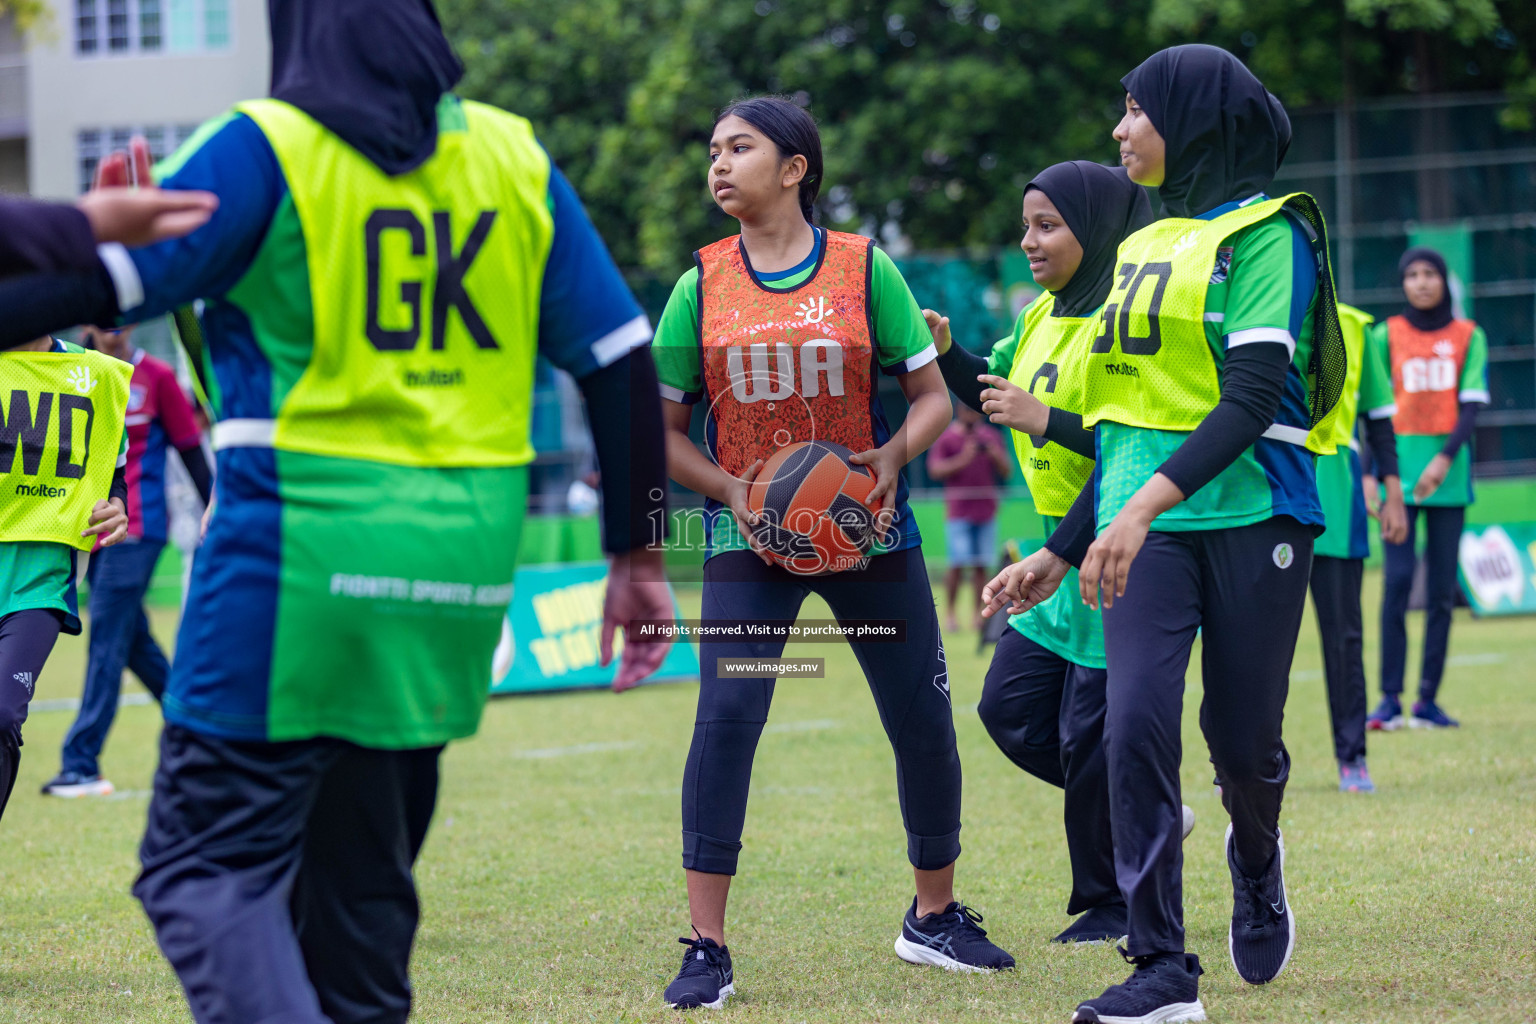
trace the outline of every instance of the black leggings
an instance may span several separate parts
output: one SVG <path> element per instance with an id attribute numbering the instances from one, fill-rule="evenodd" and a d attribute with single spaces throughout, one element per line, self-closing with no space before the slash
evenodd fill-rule
<path id="1" fill-rule="evenodd" d="M 1420 700 L 1435 701 L 1443 674 L 1456 595 L 1458 549 L 1467 509 L 1463 507 L 1408 506 L 1408 535 L 1402 544 L 1383 544 L 1384 564 L 1384 588 L 1382 610 L 1381 688 L 1384 695 L 1398 697 L 1404 689 L 1407 647 L 1406 617 L 1416 564 L 1415 537 L 1420 512 L 1425 519 L 1426 621 L 1418 687 Z"/>
<path id="2" fill-rule="evenodd" d="M 18 770 L 23 725 L 27 717 L 28 705 L 34 694 L 36 682 L 61 630 L 61 622 L 56 612 L 44 609 L 30 609 L 12 613 L 0 618 L 0 816 L 4 813 Z"/>
<path id="3" fill-rule="evenodd" d="M 1113 860 L 1107 767 L 1102 741 L 1106 709 L 1106 670 L 1073 664 L 1009 627 L 997 643 L 978 706 L 978 714 L 998 748 L 1023 771 L 1064 790 L 1064 822 L 1073 882 L 1066 913 L 1074 915 L 1097 906 L 1122 903 Z"/>
<path id="4" fill-rule="evenodd" d="M 899 802 L 907 833 L 909 861 L 918 869 L 933 870 L 952 864 L 960 852 L 961 771 L 951 710 L 948 677 L 931 589 L 920 548 L 874 557 L 866 569 L 823 576 L 801 576 L 763 562 L 751 551 L 726 552 L 705 563 L 701 619 L 708 621 L 793 620 L 809 592 L 821 595 L 839 621 L 871 619 L 904 621 L 906 642 L 851 642 L 872 691 L 880 718 L 895 751 Z M 696 723 L 682 785 L 683 864 L 687 869 L 727 875 L 736 873 L 755 750 L 766 722 L 775 686 L 774 678 L 722 676 L 717 667 L 720 658 L 779 658 L 785 645 L 782 637 L 759 640 L 701 641 L 701 679 Z"/>

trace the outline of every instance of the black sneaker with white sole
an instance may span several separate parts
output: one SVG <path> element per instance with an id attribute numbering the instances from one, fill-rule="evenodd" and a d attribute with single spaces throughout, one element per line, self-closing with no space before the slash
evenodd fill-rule
<path id="1" fill-rule="evenodd" d="M 1128 908 L 1122 901 L 1116 903 L 1092 907 L 1075 919 L 1069 927 L 1054 937 L 1051 942 L 1067 944 L 1118 942 L 1128 934 Z"/>
<path id="2" fill-rule="evenodd" d="M 1234 901 L 1229 938 L 1229 948 L 1233 964 L 1239 975 L 1250 984 L 1266 984 L 1280 976 L 1288 962 L 1295 945 L 1295 917 L 1287 896 L 1283 874 L 1284 849 L 1283 840 L 1277 833 L 1276 851 L 1264 873 L 1256 878 L 1244 875 L 1237 865 L 1233 844 L 1233 830 L 1229 824 L 1226 835 L 1227 858 L 1234 889 Z"/>
<path id="3" fill-rule="evenodd" d="M 1126 982 L 1109 987 L 1100 997 L 1079 1004 L 1072 1019 L 1074 1024 L 1181 1024 L 1206 1021 L 1205 1013 L 1198 995 L 1198 978 L 1203 972 L 1196 955 L 1183 953 L 1161 953 L 1131 958 L 1121 949 L 1121 953 L 1135 968 Z"/>
<path id="4" fill-rule="evenodd" d="M 43 785 L 41 789 L 41 794 L 67 798 L 74 798 L 90 796 L 106 796 L 114 793 L 113 784 L 99 774 L 86 775 L 73 771 L 62 771 Z"/>
<path id="5" fill-rule="evenodd" d="M 720 1009 L 734 991 L 732 963 L 728 948 L 719 945 L 712 939 L 700 937 L 696 938 L 679 938 L 679 942 L 689 947 L 678 974 L 665 990 L 664 999 L 669 1006 L 678 1009 L 705 1008 Z"/>
<path id="6" fill-rule="evenodd" d="M 906 914 L 894 947 L 898 956 L 907 962 L 939 966 L 951 971 L 982 972 L 1011 969 L 1015 966 L 1014 958 L 985 937 L 987 932 L 979 926 L 983 916 L 972 909 L 957 902 L 951 902 L 943 912 L 916 917 L 916 899 Z"/>

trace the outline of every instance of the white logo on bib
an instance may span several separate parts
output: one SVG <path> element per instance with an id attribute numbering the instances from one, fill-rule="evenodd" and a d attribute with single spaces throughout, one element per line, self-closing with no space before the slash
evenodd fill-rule
<path id="1" fill-rule="evenodd" d="M 1275 565 L 1283 570 L 1287 568 L 1294 562 L 1294 553 L 1292 547 L 1289 543 L 1281 543 L 1276 546 L 1272 553 L 1272 559 Z"/>
<path id="2" fill-rule="evenodd" d="M 79 394 L 89 394 L 94 388 L 96 383 L 87 367 L 83 365 L 77 365 L 70 370 L 67 376 L 67 381 Z"/>

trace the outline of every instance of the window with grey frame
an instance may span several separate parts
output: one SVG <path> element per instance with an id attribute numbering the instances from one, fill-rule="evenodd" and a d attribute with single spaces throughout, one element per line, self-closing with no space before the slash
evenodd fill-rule
<path id="1" fill-rule="evenodd" d="M 232 36 L 229 0 L 74 0 L 74 50 L 78 56 L 116 56 L 146 53 L 191 53 L 229 49 Z"/>

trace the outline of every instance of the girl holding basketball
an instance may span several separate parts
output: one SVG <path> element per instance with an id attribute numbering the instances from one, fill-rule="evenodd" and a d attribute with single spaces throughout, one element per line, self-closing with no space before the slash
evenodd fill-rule
<path id="1" fill-rule="evenodd" d="M 1014 330 L 984 358 L 951 343 L 947 318 L 926 309 L 945 381 L 960 400 L 1013 430 L 1014 447 L 1031 496 L 1051 533 L 1094 472 L 1094 436 L 1081 425 L 1082 368 L 1099 327 L 1098 313 L 1113 285 L 1119 242 L 1153 220 L 1146 190 L 1132 182 L 1123 169 L 1074 160 L 1047 168 L 1026 185 L 1022 208 L 1025 233 L 1021 243 L 1036 282 L 1047 290 L 1019 314 Z M 977 711 L 997 747 L 1022 770 L 1064 790 L 1064 821 L 1073 882 L 1066 913 L 1081 916 L 1053 940 L 1064 943 L 1116 940 L 1127 933 L 1127 910 L 1115 877 L 1109 811 L 1109 787 L 1103 748 L 1106 676 L 1103 628 L 1099 613 L 1065 592 L 1013 618 L 996 646 Z"/>
<path id="2" fill-rule="evenodd" d="M 901 620 L 906 632 L 900 642 L 853 642 L 896 756 L 897 784 L 917 892 L 896 939 L 896 953 L 907 961 L 972 971 L 1012 968 L 1013 958 L 985 938 L 978 914 L 954 900 L 952 882 L 959 846 L 961 778 L 942 643 L 917 529 L 906 504 L 905 464 L 924 452 L 950 421 L 950 405 L 925 320 L 893 263 L 866 238 L 816 228 L 812 216 L 823 168 L 819 131 L 808 112 L 782 98 L 760 97 L 732 104 L 717 119 L 710 145 L 709 187 L 717 205 L 740 223 L 741 233 L 700 250 L 668 301 L 654 345 L 668 429 L 668 463 L 673 480 L 706 496 L 707 523 L 701 619 L 717 623 L 793 619 L 808 593 L 820 594 L 839 620 Z M 724 927 L 727 898 L 739 855 L 753 758 L 774 692 L 774 678 L 720 677 L 722 658 L 777 659 L 783 636 L 772 639 L 701 640 L 699 705 L 682 787 L 683 855 L 693 931 L 681 969 L 663 997 L 672 1007 L 720 1007 L 735 987 Z M 874 369 L 896 375 L 911 408 L 894 434 L 880 413 Z M 704 402 L 707 456 L 687 437 L 692 404 Z M 865 509 L 878 511 L 878 526 L 847 506 L 866 472 Z M 837 573 L 849 547 L 869 548 L 871 556 Z M 824 510 L 840 525 L 836 532 L 819 525 Z M 851 452 L 851 475 L 836 446 Z M 756 480 L 770 460 L 773 480 Z"/>

